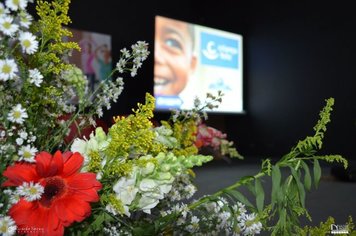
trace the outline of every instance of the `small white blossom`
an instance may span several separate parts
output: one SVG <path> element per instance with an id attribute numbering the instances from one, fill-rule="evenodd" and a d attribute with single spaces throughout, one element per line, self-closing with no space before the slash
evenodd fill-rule
<path id="1" fill-rule="evenodd" d="M 27 146 L 22 146 L 18 152 L 19 157 L 20 156 L 19 160 L 21 161 L 22 160 L 29 162 L 35 162 L 34 158 L 36 153 L 38 150 L 30 145 L 25 145 Z"/>
<path id="2" fill-rule="evenodd" d="M 21 124 L 25 121 L 23 120 L 29 117 L 28 116 L 25 109 L 23 108 L 22 108 L 21 104 L 17 104 L 10 112 L 8 115 L 8 120 L 15 123 Z"/>
<path id="3" fill-rule="evenodd" d="M 20 146 L 23 144 L 24 140 L 21 138 L 16 138 L 16 144 Z"/>
<path id="4" fill-rule="evenodd" d="M 121 49 L 120 51 L 122 54 L 124 58 L 129 58 L 130 57 L 130 53 L 129 50 L 128 50 L 125 48 Z"/>
<path id="5" fill-rule="evenodd" d="M 9 216 L 5 216 L 1 217 L 0 215 L 0 235 L 5 236 L 15 235 L 17 228 L 17 227 L 14 220 L 10 217 Z"/>
<path id="6" fill-rule="evenodd" d="M 18 72 L 18 68 L 14 60 L 15 59 L 6 59 L 4 60 L 0 60 L 0 81 L 6 81 L 14 78 L 15 77 L 17 72 Z"/>
<path id="7" fill-rule="evenodd" d="M 27 141 L 31 143 L 32 143 L 36 141 L 36 136 L 30 136 L 29 140 Z"/>
<path id="8" fill-rule="evenodd" d="M 6 135 L 6 134 L 5 130 L 0 130 L 0 139 L 5 137 Z"/>
<path id="9" fill-rule="evenodd" d="M 22 185 L 17 187 L 16 191 L 19 195 L 24 197 L 26 201 L 30 201 L 29 202 L 41 199 L 41 197 L 44 192 L 44 187 L 38 183 L 34 184 L 33 182 L 27 183 L 29 182 L 24 182 Z"/>
<path id="10" fill-rule="evenodd" d="M 21 32 L 19 36 L 19 40 L 22 47 L 23 52 L 28 54 L 32 54 L 36 52 L 38 48 L 38 42 L 33 34 L 29 32 Z M 39 71 L 36 69 L 35 68 L 36 75 L 38 74 L 40 75 Z M 30 75 L 31 77 L 31 73 L 30 71 Z M 37 84 L 36 85 L 37 87 Z"/>
<path id="11" fill-rule="evenodd" d="M 131 74 L 130 72 L 131 77 L 135 77 L 137 74 L 137 68 L 135 67 L 134 66 L 131 70 Z"/>
<path id="12" fill-rule="evenodd" d="M 111 204 L 108 205 L 104 208 L 110 213 L 114 215 L 117 215 L 118 213 L 115 209 Z"/>
<path id="13" fill-rule="evenodd" d="M 43 76 L 38 69 L 34 68 L 36 69 L 33 69 L 29 70 L 30 83 L 35 84 L 35 86 L 40 87 L 40 85 L 43 81 Z"/>
<path id="14" fill-rule="evenodd" d="M 13 24 L 13 18 L 10 16 L 3 16 L 5 17 L 0 17 L 0 30 L 6 35 L 12 37 L 18 29 L 20 27 L 16 24 Z"/>
<path id="15" fill-rule="evenodd" d="M 9 203 L 13 205 L 18 203 L 20 199 L 20 196 L 17 194 L 14 194 L 10 195 Z"/>
<path id="16" fill-rule="evenodd" d="M 23 139 L 27 139 L 28 135 L 28 133 L 26 131 L 22 130 L 19 132 L 19 136 Z"/>
<path id="17" fill-rule="evenodd" d="M 123 58 L 120 58 L 116 65 L 116 67 L 119 73 L 123 73 L 127 62 L 127 60 Z"/>

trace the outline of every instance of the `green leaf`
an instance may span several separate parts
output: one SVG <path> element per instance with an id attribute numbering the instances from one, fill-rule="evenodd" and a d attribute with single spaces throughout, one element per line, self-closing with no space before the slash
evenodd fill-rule
<path id="1" fill-rule="evenodd" d="M 246 186 L 251 193 L 255 196 L 256 196 L 255 186 L 250 182 L 246 184 Z"/>
<path id="2" fill-rule="evenodd" d="M 300 176 L 299 172 L 298 172 L 293 168 L 291 168 L 292 175 L 294 178 L 296 182 L 298 190 L 298 193 L 300 198 L 300 202 L 303 208 L 305 208 L 305 190 L 303 185 L 300 180 Z"/>
<path id="3" fill-rule="evenodd" d="M 305 172 L 304 179 L 304 183 L 305 187 L 309 192 L 311 189 L 311 182 L 312 182 L 310 173 L 308 165 L 304 162 L 302 160 L 301 164 L 302 163 L 303 168 Z"/>
<path id="4" fill-rule="evenodd" d="M 259 212 L 263 212 L 264 202 L 265 195 L 263 187 L 260 180 L 258 179 L 256 179 L 255 182 L 256 201 L 256 205 Z"/>
<path id="5" fill-rule="evenodd" d="M 280 183 L 281 185 L 281 174 L 280 170 L 278 166 L 273 166 L 272 169 L 272 175 L 271 173 L 272 181 L 272 185 L 271 200 L 272 208 L 275 203 L 278 202 L 279 196 L 278 198 L 278 194 L 281 190 Z"/>
<path id="6" fill-rule="evenodd" d="M 235 190 L 226 190 L 225 193 L 233 197 L 239 201 L 244 204 L 248 207 L 254 208 L 253 204 L 242 194 L 239 192 Z"/>
<path id="7" fill-rule="evenodd" d="M 84 235 L 90 235 L 92 233 L 101 229 L 103 225 L 103 223 L 105 220 L 105 213 L 106 212 L 102 213 L 94 217 L 96 219 L 91 224 L 83 234 Z"/>
<path id="8" fill-rule="evenodd" d="M 314 180 L 315 188 L 317 188 L 319 183 L 319 181 L 321 177 L 321 170 L 319 162 L 317 159 L 314 159 L 314 165 L 313 169 L 314 175 Z"/>

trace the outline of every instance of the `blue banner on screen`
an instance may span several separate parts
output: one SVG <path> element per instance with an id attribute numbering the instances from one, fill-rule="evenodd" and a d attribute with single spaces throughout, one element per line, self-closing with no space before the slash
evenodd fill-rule
<path id="1" fill-rule="evenodd" d="M 206 65 L 210 65 L 230 68 L 237 69 L 238 67 L 238 40 L 224 37 L 217 35 L 204 32 L 201 32 L 201 51 L 200 49 L 201 57 L 201 63 Z"/>
<path id="2" fill-rule="evenodd" d="M 182 104 L 182 100 L 177 96 L 157 96 L 155 97 L 156 101 L 156 104 L 155 104 L 158 109 L 164 109 L 162 110 L 171 109 L 178 109 L 180 108 Z"/>

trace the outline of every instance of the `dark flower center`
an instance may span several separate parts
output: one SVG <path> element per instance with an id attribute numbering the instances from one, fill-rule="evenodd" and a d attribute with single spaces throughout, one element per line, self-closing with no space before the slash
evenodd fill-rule
<path id="1" fill-rule="evenodd" d="M 58 198 L 63 195 L 66 189 L 66 185 L 62 178 L 58 177 L 50 177 L 45 179 L 46 183 L 46 184 L 44 188 L 44 192 L 41 198 L 40 202 L 43 206 L 48 207 L 50 206 L 52 201 L 57 198 Z"/>

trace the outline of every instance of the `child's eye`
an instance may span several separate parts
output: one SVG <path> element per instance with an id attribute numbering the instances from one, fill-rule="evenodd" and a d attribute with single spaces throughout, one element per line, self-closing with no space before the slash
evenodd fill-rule
<path id="1" fill-rule="evenodd" d="M 179 41 L 175 39 L 169 38 L 170 39 L 166 39 L 165 42 L 167 46 L 176 48 L 181 50 L 183 49 L 182 45 Z"/>

